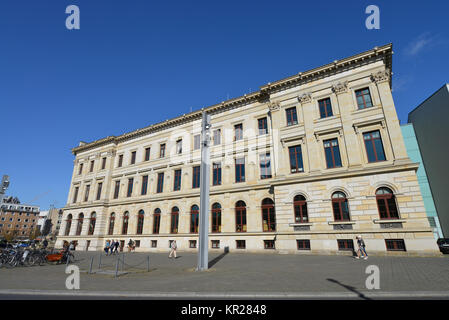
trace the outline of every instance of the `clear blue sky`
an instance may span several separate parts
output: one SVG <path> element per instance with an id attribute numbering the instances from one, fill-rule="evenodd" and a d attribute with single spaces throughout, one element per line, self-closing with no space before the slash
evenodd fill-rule
<path id="1" fill-rule="evenodd" d="M 1 0 L 0 7 L 0 115 L 1 122 L 0 175 L 9 174 L 11 182 L 7 195 L 18 196 L 22 203 L 36 199 L 33 203 L 46 210 L 51 204 L 63 208 L 67 199 L 74 158 L 70 150 L 82 140 L 88 142 L 111 135 L 119 135 L 160 121 L 254 91 L 264 84 L 388 43 L 393 42 L 393 93 L 400 121 L 406 123 L 408 112 L 448 81 L 449 67 L 449 30 L 448 25 L 449 1 L 366 1 L 362 0 L 328 1 L 319 0 L 311 1 L 230 1 L 67 0 Z M 370 3 L 380 7 L 380 30 L 366 30 L 365 25 L 365 9 Z M 81 30 L 67 30 L 65 8 L 72 4 L 78 5 L 81 13 Z"/>

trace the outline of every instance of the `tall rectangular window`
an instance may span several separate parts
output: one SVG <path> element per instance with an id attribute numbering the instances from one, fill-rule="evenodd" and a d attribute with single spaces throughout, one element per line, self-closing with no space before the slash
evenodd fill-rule
<path id="1" fill-rule="evenodd" d="M 156 213 L 154 214 L 153 227 L 153 234 L 157 234 L 159 233 L 160 223 L 160 213 Z"/>
<path id="2" fill-rule="evenodd" d="M 102 183 L 100 183 L 102 182 L 98 183 L 97 192 L 96 200 L 100 200 L 101 196 L 102 187 Z"/>
<path id="3" fill-rule="evenodd" d="M 272 177 L 271 170 L 271 164 L 270 157 L 270 153 L 266 153 L 264 154 L 260 154 L 260 169 L 261 179 L 267 179 Z"/>
<path id="4" fill-rule="evenodd" d="M 235 159 L 235 181 L 238 182 L 245 182 L 245 158 L 238 158 L 240 159 Z"/>
<path id="5" fill-rule="evenodd" d="M 264 118 L 258 119 L 258 125 L 259 135 L 263 135 L 268 133 L 267 120 L 267 119 L 265 116 Z"/>
<path id="6" fill-rule="evenodd" d="M 368 108 L 373 106 L 370 94 L 369 88 L 363 88 L 365 89 L 356 90 L 355 92 L 357 101 L 358 109 L 363 109 Z"/>
<path id="7" fill-rule="evenodd" d="M 133 184 L 133 178 L 129 178 L 128 181 L 127 197 L 131 197 L 132 196 Z"/>
<path id="8" fill-rule="evenodd" d="M 95 160 L 92 160 L 90 163 L 90 170 L 88 171 L 93 172 Z"/>
<path id="9" fill-rule="evenodd" d="M 163 191 L 164 175 L 163 171 L 162 173 L 158 173 L 157 186 L 157 193 L 162 193 Z"/>
<path id="10" fill-rule="evenodd" d="M 86 203 L 88 200 L 90 189 L 90 185 L 86 185 L 84 200 Z"/>
<path id="11" fill-rule="evenodd" d="M 290 168 L 291 172 L 292 173 L 304 172 L 303 166 L 303 163 L 301 147 L 300 145 L 296 146 L 289 147 Z"/>
<path id="12" fill-rule="evenodd" d="M 193 167 L 192 184 L 192 188 L 199 188 L 200 186 L 200 166 L 196 166 L 194 167 Z"/>
<path id="13" fill-rule="evenodd" d="M 150 153 L 151 149 L 152 148 L 148 147 L 146 148 L 145 149 L 145 156 L 144 161 L 149 161 L 150 159 Z"/>
<path id="14" fill-rule="evenodd" d="M 339 148 L 338 141 L 339 140 L 335 138 L 335 139 L 326 140 L 322 143 L 324 143 L 325 154 L 326 158 L 327 168 L 331 168 L 340 167 L 342 166 Z"/>
<path id="15" fill-rule="evenodd" d="M 148 177 L 148 175 L 146 175 L 142 177 L 142 182 L 141 195 L 146 195 L 147 193 Z"/>
<path id="16" fill-rule="evenodd" d="M 221 144 L 221 129 L 216 129 L 215 131 L 214 129 L 213 135 L 214 145 L 218 145 Z"/>
<path id="17" fill-rule="evenodd" d="M 76 203 L 77 202 L 77 198 L 79 189 L 79 187 L 75 187 L 73 199 L 73 203 Z"/>
<path id="18" fill-rule="evenodd" d="M 182 139 L 180 139 L 176 141 L 176 153 L 178 154 L 182 154 Z"/>
<path id="19" fill-rule="evenodd" d="M 102 159 L 102 164 L 101 169 L 104 170 L 106 165 L 106 159 L 108 158 L 105 157 L 103 158 Z"/>
<path id="20" fill-rule="evenodd" d="M 165 156 L 165 152 L 166 144 L 161 144 L 160 147 L 160 158 L 166 157 Z"/>
<path id="21" fill-rule="evenodd" d="M 194 136 L 194 150 L 196 150 L 200 149 L 201 145 L 200 147 L 201 140 L 200 142 L 201 138 L 201 136 L 202 135 L 198 134 Z"/>
<path id="22" fill-rule="evenodd" d="M 120 181 L 118 180 L 116 181 L 115 182 L 114 195 L 114 199 L 117 199 L 119 197 Z"/>
<path id="23" fill-rule="evenodd" d="M 174 185 L 173 190 L 175 191 L 179 191 L 181 188 L 181 173 L 182 173 L 181 169 L 176 169 L 174 173 Z"/>
<path id="24" fill-rule="evenodd" d="M 133 151 L 131 154 L 131 160 L 130 164 L 133 165 L 131 164 L 135 164 L 136 160 L 136 151 Z"/>
<path id="25" fill-rule="evenodd" d="M 405 243 L 403 239 L 387 239 L 385 240 L 387 251 L 406 251 Z"/>
<path id="26" fill-rule="evenodd" d="M 221 181 L 222 177 L 221 176 L 221 163 L 213 163 L 213 184 L 214 186 L 219 185 L 221 185 Z"/>
<path id="27" fill-rule="evenodd" d="M 379 131 L 371 131 L 373 132 L 368 132 L 363 134 L 368 160 L 370 162 L 374 162 L 385 161 L 386 159 L 380 133 Z"/>
<path id="28" fill-rule="evenodd" d="M 234 138 L 235 141 L 242 140 L 243 138 L 243 126 L 242 124 L 238 124 L 234 126 L 235 135 Z"/>
<path id="29" fill-rule="evenodd" d="M 82 162 L 79 166 L 79 173 L 77 174 L 81 175 L 82 173 L 83 168 L 83 164 Z"/>
<path id="30" fill-rule="evenodd" d="M 286 109 L 287 125 L 288 126 L 294 125 L 298 123 L 297 116 L 296 107 L 293 107 Z"/>
<path id="31" fill-rule="evenodd" d="M 123 161 L 123 154 L 122 154 L 120 155 L 119 156 L 118 163 L 118 167 L 122 167 Z"/>
<path id="32" fill-rule="evenodd" d="M 319 105 L 320 116 L 321 118 L 325 118 L 333 116 L 331 102 L 330 98 L 326 98 L 318 101 Z"/>

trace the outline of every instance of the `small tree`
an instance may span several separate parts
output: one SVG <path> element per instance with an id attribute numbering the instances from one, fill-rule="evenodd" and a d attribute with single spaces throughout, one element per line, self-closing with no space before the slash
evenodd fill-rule
<path id="1" fill-rule="evenodd" d="M 31 229 L 29 236 L 30 241 L 35 239 L 41 235 L 40 231 L 38 227 L 33 228 L 35 229 Z"/>
<path id="2" fill-rule="evenodd" d="M 5 240 L 9 242 L 13 241 L 15 238 L 15 231 L 14 229 L 10 230 L 8 230 L 4 229 L 2 235 Z"/>

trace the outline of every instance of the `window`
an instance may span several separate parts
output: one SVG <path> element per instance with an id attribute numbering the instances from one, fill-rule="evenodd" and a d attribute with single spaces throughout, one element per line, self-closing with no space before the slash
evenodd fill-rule
<path id="1" fill-rule="evenodd" d="M 149 161 L 150 159 L 150 153 L 151 149 L 152 148 L 148 147 L 146 148 L 145 149 L 145 156 L 144 161 Z"/>
<path id="2" fill-rule="evenodd" d="M 300 239 L 302 240 L 296 240 L 297 244 L 297 250 L 310 250 L 310 240 Z"/>
<path id="3" fill-rule="evenodd" d="M 88 171 L 93 172 L 94 166 L 94 162 L 96 161 L 92 160 L 90 163 L 90 170 Z"/>
<path id="4" fill-rule="evenodd" d="M 363 134 L 364 141 L 368 159 L 368 162 L 375 162 L 384 161 L 386 160 L 383 146 L 379 131 L 371 131 L 373 132 L 368 132 Z"/>
<path id="5" fill-rule="evenodd" d="M 213 163 L 213 184 L 214 186 L 219 185 L 221 185 L 221 179 L 222 181 L 221 172 L 221 163 Z"/>
<path id="6" fill-rule="evenodd" d="M 104 170 L 106 165 L 106 159 L 108 158 L 105 157 L 103 158 L 102 159 L 102 164 L 101 169 Z"/>
<path id="7" fill-rule="evenodd" d="M 147 194 L 148 180 L 148 175 L 144 175 L 146 176 L 142 176 L 142 180 L 141 195 L 145 195 Z"/>
<path id="8" fill-rule="evenodd" d="M 76 230 L 76 235 L 80 235 L 82 230 L 83 221 L 84 217 L 83 213 L 80 213 L 78 217 L 77 229 Z"/>
<path id="9" fill-rule="evenodd" d="M 131 159 L 130 164 L 132 164 L 130 165 L 135 164 L 136 160 L 136 151 L 133 151 L 131 154 Z"/>
<path id="10" fill-rule="evenodd" d="M 242 140 L 243 138 L 243 126 L 242 124 L 238 124 L 234 126 L 234 134 L 235 132 L 234 139 L 235 141 Z"/>
<path id="11" fill-rule="evenodd" d="M 172 210 L 171 214 L 171 218 L 170 233 L 178 233 L 179 212 L 179 211 L 178 207 L 173 207 Z"/>
<path id="12" fill-rule="evenodd" d="M 355 91 L 358 108 L 359 109 L 363 109 L 368 108 L 373 106 L 370 94 L 369 88 L 366 88 L 358 90 Z"/>
<path id="13" fill-rule="evenodd" d="M 141 210 L 138 212 L 137 227 L 136 234 L 141 234 L 143 233 L 144 217 L 144 212 L 145 211 Z"/>
<path id="14" fill-rule="evenodd" d="M 215 249 L 221 248 L 220 247 L 220 241 L 218 240 L 211 240 L 211 247 Z"/>
<path id="15" fill-rule="evenodd" d="M 96 222 L 96 214 L 97 213 L 93 212 L 92 211 L 89 225 L 88 235 L 93 235 L 94 233 Z"/>
<path id="16" fill-rule="evenodd" d="M 192 188 L 199 188 L 200 186 L 200 166 L 196 166 L 194 167 L 193 167 L 192 184 Z"/>
<path id="17" fill-rule="evenodd" d="M 77 198 L 79 189 L 79 187 L 75 187 L 73 201 L 73 203 L 76 203 L 77 202 Z"/>
<path id="18" fill-rule="evenodd" d="M 337 239 L 338 250 L 343 251 L 354 251 L 354 243 L 352 239 L 339 239 L 338 241 Z"/>
<path id="19" fill-rule="evenodd" d="M 69 214 L 67 217 L 65 229 L 65 236 L 68 236 L 69 234 L 72 222 L 72 214 Z"/>
<path id="20" fill-rule="evenodd" d="M 181 188 L 181 169 L 176 169 L 174 173 L 174 185 L 173 190 L 175 191 L 179 191 Z"/>
<path id="21" fill-rule="evenodd" d="M 289 147 L 290 168 L 291 172 L 292 173 L 304 172 L 303 166 L 303 163 L 301 146 L 300 145 L 296 146 Z"/>
<path id="22" fill-rule="evenodd" d="M 190 233 L 198 233 L 199 208 L 197 205 L 193 205 L 191 208 L 190 221 Z"/>
<path id="23" fill-rule="evenodd" d="M 85 194 L 84 201 L 87 202 L 88 200 L 90 189 L 90 185 L 86 185 Z"/>
<path id="24" fill-rule="evenodd" d="M 161 144 L 160 147 L 160 153 L 159 157 L 161 158 L 165 157 L 165 152 L 166 144 Z"/>
<path id="25" fill-rule="evenodd" d="M 127 197 L 131 197 L 132 196 L 133 186 L 133 178 L 129 178 L 128 181 Z"/>
<path id="26" fill-rule="evenodd" d="M 267 119 L 265 116 L 264 118 L 258 119 L 258 125 L 259 135 L 263 135 L 268 133 L 267 120 Z"/>
<path id="27" fill-rule="evenodd" d="M 82 173 L 83 168 L 83 164 L 82 162 L 79 166 L 79 173 L 77 174 L 81 175 Z"/>
<path id="28" fill-rule="evenodd" d="M 116 181 L 115 182 L 114 197 L 114 199 L 117 199 L 119 195 L 120 183 L 120 181 L 118 180 Z"/>
<path id="29" fill-rule="evenodd" d="M 113 213 L 115 212 L 111 213 L 109 221 L 108 235 L 112 235 L 114 230 L 115 218 L 115 213 Z"/>
<path id="30" fill-rule="evenodd" d="M 271 199 L 267 198 L 262 201 L 262 221 L 263 231 L 266 232 L 271 232 L 276 230 L 275 213 L 274 203 Z"/>
<path id="31" fill-rule="evenodd" d="M 238 201 L 236 204 L 236 209 L 235 207 L 236 215 L 236 232 L 246 232 L 247 228 L 246 227 L 246 206 L 245 202 L 242 201 Z"/>
<path id="32" fill-rule="evenodd" d="M 384 187 L 377 189 L 376 194 L 376 198 L 380 219 L 399 219 L 399 216 L 397 207 L 395 197 L 391 189 Z"/>
<path id="33" fill-rule="evenodd" d="M 176 153 L 178 154 L 182 154 L 182 139 L 180 139 L 176 141 Z"/>
<path id="34" fill-rule="evenodd" d="M 214 145 L 218 145 L 221 144 L 221 129 L 215 129 L 213 133 L 213 137 Z"/>
<path id="35" fill-rule="evenodd" d="M 151 240 L 151 246 L 152 248 L 156 248 L 157 246 L 157 240 Z"/>
<path id="36" fill-rule="evenodd" d="M 128 228 L 129 217 L 129 213 L 126 211 L 124 214 L 123 219 L 122 234 L 125 235 L 127 234 Z"/>
<path id="37" fill-rule="evenodd" d="M 158 173 L 157 186 L 157 193 L 162 193 L 163 191 L 164 175 L 164 173 Z"/>
<path id="38" fill-rule="evenodd" d="M 267 249 L 275 249 L 275 241 L 273 240 L 264 240 L 264 248 Z"/>
<path id="39" fill-rule="evenodd" d="M 294 204 L 295 223 L 306 223 L 308 222 L 307 203 L 305 197 L 301 195 L 298 195 L 294 197 L 294 201 L 293 206 Z"/>
<path id="40" fill-rule="evenodd" d="M 235 181 L 238 182 L 245 182 L 245 158 L 240 158 L 235 160 Z"/>
<path id="41" fill-rule="evenodd" d="M 322 143 L 324 143 L 324 147 L 327 166 L 327 168 L 331 168 L 340 167 L 342 166 L 340 155 L 339 147 L 338 143 L 338 139 L 334 139 L 326 140 Z"/>
<path id="42" fill-rule="evenodd" d="M 123 154 L 122 154 L 120 155 L 119 156 L 118 163 L 118 167 L 122 167 L 123 161 Z"/>
<path id="43" fill-rule="evenodd" d="M 265 179 L 272 178 L 271 169 L 270 153 L 266 153 L 264 154 L 260 154 L 260 165 L 261 179 Z"/>
<path id="44" fill-rule="evenodd" d="M 287 125 L 287 126 L 296 125 L 298 122 L 297 118 L 296 107 L 293 107 L 286 109 Z"/>
<path id="45" fill-rule="evenodd" d="M 102 183 L 100 183 L 102 182 L 98 183 L 97 189 L 97 193 L 96 200 L 100 200 L 101 196 L 102 187 Z"/>
<path id="46" fill-rule="evenodd" d="M 161 210 L 158 208 L 157 207 L 154 211 L 153 222 L 153 234 L 158 234 L 159 232 L 160 224 L 160 220 Z"/>
<path id="47" fill-rule="evenodd" d="M 334 218 L 335 221 L 350 221 L 350 217 L 349 210 L 348 201 L 345 194 L 342 192 L 336 192 L 332 194 L 332 203 Z"/>
<path id="48" fill-rule="evenodd" d="M 320 116 L 321 118 L 325 118 L 333 116 L 331 102 L 330 98 L 326 98 L 318 101 L 319 105 Z"/>
<path id="49" fill-rule="evenodd" d="M 403 239 L 385 239 L 387 251 L 406 251 L 405 243 Z"/>
<path id="50" fill-rule="evenodd" d="M 244 240 L 236 240 L 236 248 L 239 249 L 245 249 L 246 247 L 246 241 Z"/>
<path id="51" fill-rule="evenodd" d="M 196 248 L 197 246 L 197 241 L 195 240 L 189 240 L 189 248 Z"/>
<path id="52" fill-rule="evenodd" d="M 140 240 L 136 240 L 135 243 L 135 247 L 138 248 L 140 247 Z"/>
<path id="53" fill-rule="evenodd" d="M 221 205 L 218 203 L 214 203 L 212 206 L 212 231 L 213 233 L 217 233 L 221 232 Z"/>
<path id="54" fill-rule="evenodd" d="M 194 150 L 196 150 L 200 149 L 200 142 L 201 136 L 202 135 L 198 134 L 194 136 Z"/>

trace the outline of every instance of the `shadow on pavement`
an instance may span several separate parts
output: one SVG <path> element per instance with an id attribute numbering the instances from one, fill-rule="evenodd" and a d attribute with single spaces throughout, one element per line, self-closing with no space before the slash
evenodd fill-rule
<path id="1" fill-rule="evenodd" d="M 208 266 L 208 268 L 210 268 L 214 265 L 219 261 L 225 257 L 223 256 L 225 256 L 229 253 L 229 249 L 226 247 L 224 251 L 225 252 L 213 259 L 214 260 L 209 261 Z"/>
<path id="2" fill-rule="evenodd" d="M 371 300 L 371 299 L 367 297 L 362 293 L 357 290 L 353 287 L 348 285 L 343 284 L 338 281 L 334 279 L 328 279 L 330 278 L 326 279 L 331 282 L 335 283 L 345 288 L 350 291 L 354 292 L 354 293 L 358 294 L 359 297 L 366 300 Z"/>

